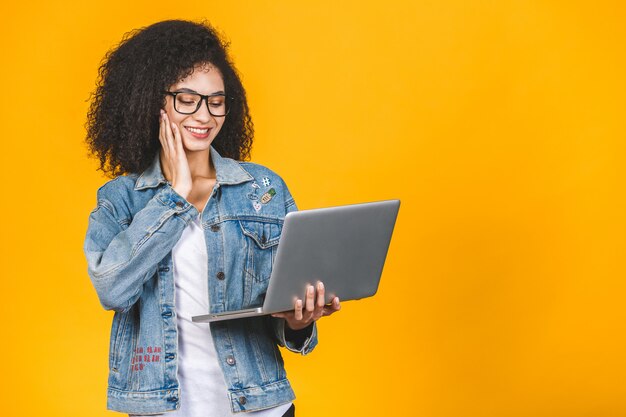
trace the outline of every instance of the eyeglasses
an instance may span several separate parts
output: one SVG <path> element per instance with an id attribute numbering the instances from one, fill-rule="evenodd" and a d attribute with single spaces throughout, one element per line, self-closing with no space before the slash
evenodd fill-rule
<path id="1" fill-rule="evenodd" d="M 165 93 L 174 97 L 174 109 L 179 113 L 187 115 L 193 114 L 198 111 L 203 101 L 206 101 L 207 108 L 210 114 L 215 117 L 222 117 L 227 115 L 231 107 L 232 107 L 233 97 L 229 97 L 222 93 L 207 95 L 203 95 L 198 93 L 165 91 Z"/>

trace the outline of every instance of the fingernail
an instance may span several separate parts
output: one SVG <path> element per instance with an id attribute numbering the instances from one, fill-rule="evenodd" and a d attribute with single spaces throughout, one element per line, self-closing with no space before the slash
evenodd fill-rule
<path id="1" fill-rule="evenodd" d="M 324 285 L 323 282 L 319 282 L 318 287 L 320 290 L 323 289 L 324 289 Z"/>
<path id="2" fill-rule="evenodd" d="M 313 293 L 314 289 L 314 288 L 313 286 L 309 286 L 307 290 L 309 294 L 310 293 Z"/>

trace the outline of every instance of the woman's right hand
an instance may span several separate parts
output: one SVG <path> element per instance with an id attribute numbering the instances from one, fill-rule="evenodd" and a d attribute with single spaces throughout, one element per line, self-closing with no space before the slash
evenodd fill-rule
<path id="1" fill-rule="evenodd" d="M 173 189 L 179 194 L 186 199 L 192 189 L 192 182 L 190 170 L 185 151 L 183 147 L 181 135 L 177 125 L 170 121 L 165 111 L 161 109 L 160 128 L 159 139 L 161 143 L 164 158 L 160 160 L 165 163 L 164 169 L 168 172 L 171 177 L 170 183 Z"/>

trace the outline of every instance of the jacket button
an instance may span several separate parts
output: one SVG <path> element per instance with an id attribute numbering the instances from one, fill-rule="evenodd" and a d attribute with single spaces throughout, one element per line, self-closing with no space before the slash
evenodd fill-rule
<path id="1" fill-rule="evenodd" d="M 246 397 L 242 396 L 238 398 L 240 399 L 239 400 L 240 404 L 244 405 L 248 402 L 247 401 Z"/>
<path id="2" fill-rule="evenodd" d="M 176 201 L 176 206 L 180 208 L 184 206 L 184 203 L 180 201 L 178 201 L 177 203 Z"/>
<path id="3" fill-rule="evenodd" d="M 231 355 L 229 355 L 226 360 L 227 363 L 232 366 L 233 365 L 236 363 L 235 358 Z"/>
<path id="4" fill-rule="evenodd" d="M 169 353 L 165 355 L 166 360 L 168 361 L 174 359 L 175 355 L 176 354 L 170 353 Z"/>
<path id="5" fill-rule="evenodd" d="M 158 270 L 161 272 L 167 272 L 169 271 L 169 267 L 165 266 L 167 267 L 163 267 Z"/>
<path id="6" fill-rule="evenodd" d="M 212 232 L 218 232 L 220 230 L 220 226 L 218 225 L 211 225 L 210 229 L 211 229 Z"/>
<path id="7" fill-rule="evenodd" d="M 261 239 L 261 243 L 264 244 L 267 242 L 267 238 L 264 236 L 262 236 Z"/>
<path id="8" fill-rule="evenodd" d="M 218 280 L 224 280 L 225 276 L 225 273 L 221 271 L 217 273 L 216 276 Z"/>
<path id="9" fill-rule="evenodd" d="M 169 311 L 162 313 L 162 316 L 165 317 L 170 317 L 172 316 L 172 312 L 170 311 Z"/>

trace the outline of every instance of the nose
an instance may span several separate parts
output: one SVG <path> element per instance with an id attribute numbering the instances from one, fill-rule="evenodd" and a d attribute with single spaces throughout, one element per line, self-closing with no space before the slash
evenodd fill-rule
<path id="1" fill-rule="evenodd" d="M 208 109 L 208 103 L 207 99 L 203 99 L 201 104 L 198 110 L 193 114 L 193 118 L 199 122 L 204 123 L 206 123 L 210 121 L 213 116 L 210 113 Z"/>

